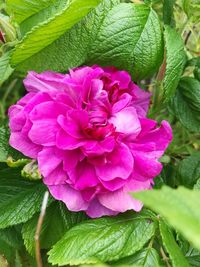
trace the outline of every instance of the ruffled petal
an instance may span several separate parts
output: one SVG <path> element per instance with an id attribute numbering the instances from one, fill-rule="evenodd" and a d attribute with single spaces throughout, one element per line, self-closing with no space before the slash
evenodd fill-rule
<path id="1" fill-rule="evenodd" d="M 9 143 L 10 145 L 21 152 L 26 156 L 31 158 L 36 159 L 39 152 L 41 151 L 42 147 L 38 145 L 33 143 L 27 136 L 22 134 L 23 133 L 17 132 L 12 132 L 10 136 Z"/>
<path id="2" fill-rule="evenodd" d="M 112 153 L 108 154 L 103 165 L 95 166 L 96 171 L 97 175 L 100 179 L 104 181 L 108 181 L 112 180 L 116 178 L 127 179 L 131 173 L 133 169 L 133 158 L 131 153 L 129 149 L 126 145 L 122 144 L 118 144 L 120 145 L 116 146 Z"/>
<path id="3" fill-rule="evenodd" d="M 125 134 L 133 136 L 132 137 L 132 138 L 137 136 L 140 133 L 141 129 L 140 120 L 139 122 L 138 116 L 134 108 L 132 107 L 128 107 L 126 108 L 125 108 L 119 112 L 113 115 L 109 120 L 110 123 L 114 123 L 113 124 L 116 128 L 116 130 L 117 132 Z"/>
<path id="4" fill-rule="evenodd" d="M 87 209 L 89 205 L 90 204 L 85 201 L 84 201 L 81 195 L 81 192 L 78 191 L 73 189 L 73 188 L 66 184 L 67 185 L 61 185 L 63 184 L 59 185 L 48 186 L 50 192 L 55 199 L 63 201 L 66 205 L 69 210 L 74 211 L 87 210 Z"/>
<path id="5" fill-rule="evenodd" d="M 140 201 L 134 199 L 127 193 L 122 189 L 121 189 L 114 192 L 109 192 L 105 194 L 100 194 L 98 195 L 98 199 L 101 204 L 107 208 L 113 210 L 111 211 L 124 212 L 128 210 L 132 210 L 132 209 L 138 212 L 139 211 L 141 210 L 143 205 L 142 204 Z"/>

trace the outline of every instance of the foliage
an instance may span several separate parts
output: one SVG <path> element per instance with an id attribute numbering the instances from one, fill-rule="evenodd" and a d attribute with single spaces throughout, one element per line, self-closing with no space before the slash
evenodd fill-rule
<path id="1" fill-rule="evenodd" d="M 200 266 L 200 154 L 199 150 L 200 146 L 200 17 L 200 0 L 134 0 L 130 1 L 110 0 L 8 0 L 0 2 L 0 177 L 0 267 L 37 267 L 35 253 L 36 246 L 35 235 L 43 199 L 46 189 L 41 180 L 41 176 L 37 168 L 37 163 L 26 158 L 9 146 L 9 132 L 7 118 L 8 107 L 25 94 L 22 81 L 28 70 L 42 71 L 49 70 L 64 72 L 70 68 L 86 64 L 112 65 L 130 72 L 134 81 L 152 93 L 152 102 L 148 117 L 160 121 L 166 118 L 172 125 L 174 138 L 166 153 L 160 160 L 164 166 L 162 173 L 155 178 L 155 190 L 131 194 L 143 202 L 145 207 L 141 213 L 128 212 L 114 217 L 106 217 L 98 219 L 90 219 L 83 213 L 69 212 L 64 205 L 49 198 L 40 234 L 40 250 L 44 267 L 74 265 L 101 267 L 112 266 L 142 266 L 147 267 L 172 266 L 177 267 Z"/>

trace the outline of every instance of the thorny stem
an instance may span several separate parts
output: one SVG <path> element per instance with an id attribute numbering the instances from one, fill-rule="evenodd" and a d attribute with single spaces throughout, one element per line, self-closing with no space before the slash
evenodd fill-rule
<path id="1" fill-rule="evenodd" d="M 170 259 L 166 256 L 166 255 L 162 247 L 161 246 L 160 251 L 161 255 L 164 262 L 166 263 L 167 267 L 171 267 L 171 265 L 170 265 L 168 260 Z"/>
<path id="2" fill-rule="evenodd" d="M 35 235 L 35 247 L 36 255 L 37 267 L 41 267 L 43 266 L 42 261 L 40 249 L 40 242 L 39 237 L 40 239 L 40 234 L 42 226 L 46 211 L 47 204 L 48 202 L 49 193 L 47 190 L 44 195 L 42 205 L 40 214 L 37 225 Z"/>

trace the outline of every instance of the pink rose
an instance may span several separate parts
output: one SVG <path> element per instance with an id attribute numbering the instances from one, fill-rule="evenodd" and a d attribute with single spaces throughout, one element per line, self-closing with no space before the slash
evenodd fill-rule
<path id="1" fill-rule="evenodd" d="M 132 198 L 127 192 L 145 189 L 151 189 L 153 182 L 153 178 L 161 172 L 162 165 L 158 160 L 162 155 L 172 139 L 172 131 L 170 125 L 164 120 L 158 128 L 157 122 L 146 118 L 146 114 L 149 104 L 150 94 L 142 90 L 132 82 L 129 74 L 124 71 L 119 71 L 113 67 L 103 68 L 96 66 L 91 67 L 83 67 L 71 70 L 69 74 L 63 74 L 48 72 L 38 74 L 31 71 L 23 82 L 28 92 L 17 104 L 10 107 L 9 111 L 11 135 L 9 144 L 27 156 L 38 160 L 39 168 L 44 178 L 44 182 L 48 187 L 51 193 L 55 198 L 64 202 L 69 210 L 76 211 L 84 210 L 91 217 L 99 217 L 105 215 L 112 215 L 132 209 L 140 212 L 143 203 Z"/>

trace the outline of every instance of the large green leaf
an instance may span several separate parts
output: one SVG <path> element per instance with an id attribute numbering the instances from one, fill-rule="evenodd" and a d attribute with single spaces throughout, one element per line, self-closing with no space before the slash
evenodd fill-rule
<path id="1" fill-rule="evenodd" d="M 10 55 L 9 53 L 5 53 L 4 55 L 0 57 L 0 85 L 12 74 L 13 70 L 10 66 L 10 62 L 9 64 L 10 59 Z"/>
<path id="2" fill-rule="evenodd" d="M 160 258 L 157 251 L 153 248 L 152 247 L 148 247 L 128 257 L 122 259 L 113 264 L 119 267 L 120 264 L 121 265 L 133 266 L 135 264 L 139 266 L 146 267 L 160 267 Z"/>
<path id="3" fill-rule="evenodd" d="M 81 212 L 72 212 L 68 211 L 65 205 L 61 203 L 57 202 L 53 202 L 47 209 L 40 235 L 40 245 L 41 249 L 48 249 L 52 247 L 65 233 L 69 229 L 73 226 L 86 219 L 87 219 L 86 215 Z M 29 253 L 33 255 L 35 251 L 35 242 L 34 235 L 35 237 L 36 228 L 39 216 L 38 212 L 29 221 L 24 224 L 22 231 L 23 235 L 24 243 Z"/>
<path id="4" fill-rule="evenodd" d="M 200 208 L 199 210 L 200 202 L 200 191 L 196 191 L 187 189 L 183 187 L 179 187 L 178 189 L 172 189 L 166 186 L 164 186 L 158 190 L 146 191 L 142 192 L 134 193 L 134 197 L 139 199 L 148 207 L 164 216 L 171 226 L 172 226 L 176 229 L 190 242 L 198 249 L 200 249 Z"/>
<path id="5" fill-rule="evenodd" d="M 115 5 L 119 3 L 119 0 L 103 0 L 101 4 L 95 9 L 90 12 L 91 13 L 79 23 L 73 27 L 54 42 L 50 45 L 33 56 L 18 65 L 17 68 L 20 72 L 25 72 L 30 69 L 35 70 L 39 72 L 46 70 L 50 70 L 66 72 L 67 69 L 83 64 L 86 60 L 87 54 L 89 51 L 89 45 L 93 40 L 91 35 L 96 33 L 104 18 L 106 13 Z"/>
<path id="6" fill-rule="evenodd" d="M 42 182 L 32 182 L 23 180 L 19 173 L 21 173 L 16 169 L 9 168 L 0 170 L 0 208 L 1 212 L 0 219 L 0 228 L 4 228 L 24 222 L 30 219 L 34 214 L 40 210 L 41 205 L 44 193 L 46 189 Z"/>
<path id="7" fill-rule="evenodd" d="M 116 6 L 110 11 L 109 11 L 99 29 L 94 43 L 91 47 L 88 61 L 92 63 L 96 62 L 100 64 L 107 65 L 111 62 L 115 66 L 126 69 L 133 74 L 135 79 L 139 79 L 147 76 L 153 73 L 159 66 L 162 60 L 162 37 L 160 24 L 156 13 L 146 5 L 130 4 L 123 3 Z"/>
<path id="8" fill-rule="evenodd" d="M 31 69 L 41 72 L 47 69 L 64 72 L 69 68 L 76 67 L 83 64 L 93 64 L 110 65 L 111 63 L 117 67 L 131 71 L 135 79 L 139 79 L 150 75 L 159 67 L 163 54 L 163 45 L 162 34 L 159 20 L 155 12 L 145 5 L 141 5 L 124 3 L 119 4 L 119 0 L 104 0 L 101 4 L 79 23 L 56 40 L 47 47 L 23 62 L 20 63 L 17 67 L 18 70 L 24 72 Z"/>
<path id="9" fill-rule="evenodd" d="M 166 55 L 166 67 L 164 81 L 163 80 L 164 93 L 165 99 L 168 100 L 173 96 L 177 87 L 179 81 L 181 77 L 185 63 L 186 56 L 185 55 L 183 42 L 181 38 L 177 32 L 169 26 L 165 26 L 164 37 L 165 41 Z"/>
<path id="10" fill-rule="evenodd" d="M 96 263 L 100 260 L 104 262 L 119 259 L 132 254 L 141 249 L 154 233 L 156 224 L 149 220 L 149 213 L 143 212 L 136 214 L 130 211 L 130 213 L 115 217 L 107 217 L 93 220 L 89 220 L 78 225 L 70 229 L 58 243 L 53 248 L 49 253 L 49 260 L 52 264 L 65 265 L 69 264 L 71 265 L 75 265 L 87 263 Z"/>
<path id="11" fill-rule="evenodd" d="M 200 177 L 200 152 L 195 152 L 190 156 L 183 160 L 181 162 L 178 169 L 178 177 L 179 181 L 181 184 L 190 188 L 193 188 L 194 185 Z"/>
<path id="12" fill-rule="evenodd" d="M 195 132 L 199 132 L 200 130 L 200 81 L 197 80 L 191 77 L 185 77 L 181 79 L 177 92 L 174 98 L 172 99 L 171 104 L 172 109 L 175 115 L 180 121 L 183 126 L 188 129 Z"/>
<path id="13" fill-rule="evenodd" d="M 12 55 L 12 64 L 18 64 L 28 58 L 40 51 L 49 45 L 62 35 L 65 31 L 69 29 L 90 11 L 94 7 L 101 1 L 99 0 L 72 0 L 67 2 L 64 8 L 60 12 L 55 14 L 56 15 L 43 22 L 42 22 L 36 26 L 29 32 L 25 35 L 23 39 L 17 44 L 14 51 Z"/>
<path id="14" fill-rule="evenodd" d="M 9 140 L 10 132 L 7 123 L 5 122 L 0 125 L 0 162 L 6 162 L 8 158 L 8 157 L 12 157 L 15 160 L 17 160 L 23 157 L 23 155 L 16 150 L 9 146 Z"/>
<path id="15" fill-rule="evenodd" d="M 163 222 L 165 221 L 160 220 L 159 223 L 160 232 L 164 246 L 166 250 L 168 253 L 173 265 L 173 267 L 189 267 L 189 265 L 187 261 L 184 256 L 175 240 L 171 231 L 168 226 Z"/>

